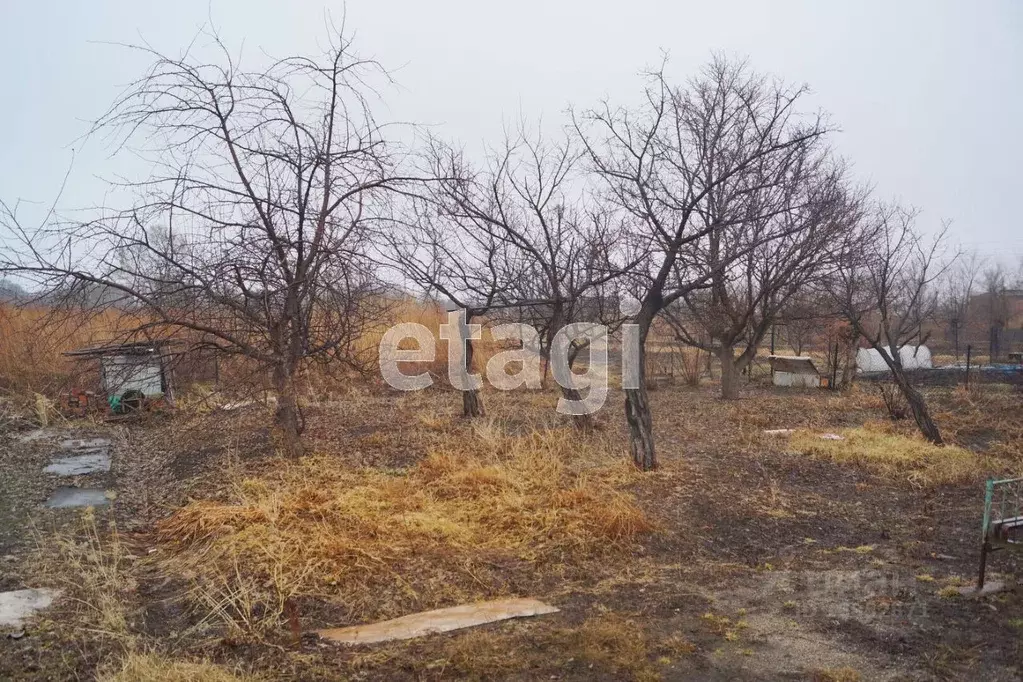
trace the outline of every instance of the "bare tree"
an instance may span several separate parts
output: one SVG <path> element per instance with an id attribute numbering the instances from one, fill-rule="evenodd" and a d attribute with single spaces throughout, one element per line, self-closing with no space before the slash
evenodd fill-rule
<path id="1" fill-rule="evenodd" d="M 608 284 L 618 272 L 611 267 L 609 256 L 618 228 L 606 213 L 586 208 L 575 167 L 578 155 L 568 140 L 550 142 L 521 128 L 499 148 L 490 150 L 482 168 L 469 163 L 461 152 L 433 139 L 425 155 L 430 174 L 436 178 L 423 201 L 413 202 L 412 219 L 406 218 L 392 244 L 395 261 L 404 275 L 426 290 L 434 290 L 474 316 L 487 315 L 494 322 L 515 320 L 532 325 L 539 334 L 539 349 L 545 378 L 554 336 L 566 325 L 606 310 Z M 570 345 L 570 366 L 587 344 L 581 338 Z M 478 414 L 470 407 L 477 402 L 470 390 L 465 416 Z M 579 400 L 575 389 L 564 387 L 566 398 Z"/>
<path id="2" fill-rule="evenodd" d="M 430 296 L 439 295 L 450 305 L 465 312 L 459 340 L 448 339 L 448 343 L 462 343 L 462 375 L 466 385 L 457 387 L 462 389 L 463 416 L 471 418 L 485 415 L 485 408 L 479 387 L 468 384 L 475 356 L 475 347 L 469 326 L 473 321 L 503 306 L 513 283 L 524 276 L 528 264 L 523 262 L 508 242 L 503 240 L 492 230 L 484 217 L 465 210 L 466 197 L 479 197 L 482 202 L 496 202 L 461 152 L 434 138 L 429 138 L 420 156 L 428 174 L 438 180 L 417 196 L 408 197 L 392 206 L 392 228 L 388 232 L 384 257 L 407 279 Z"/>
<path id="3" fill-rule="evenodd" d="M 817 339 L 825 336 L 830 311 L 827 301 L 821 299 L 819 292 L 812 288 L 795 293 L 780 310 L 777 321 L 786 343 L 798 357 Z"/>
<path id="4" fill-rule="evenodd" d="M 734 63 L 718 58 L 685 88 L 671 86 L 662 70 L 650 75 L 643 106 L 633 111 L 607 105 L 573 116 L 593 172 L 604 181 L 607 201 L 630 216 L 632 228 L 627 244 L 633 253 L 646 256 L 630 275 L 630 287 L 640 306 L 630 320 L 639 330 L 638 384 L 625 389 L 633 462 L 644 471 L 657 467 L 645 375 L 646 342 L 653 321 L 666 307 L 708 285 L 709 278 L 732 263 L 700 267 L 700 246 L 724 221 L 730 224 L 734 217 L 715 214 L 709 207 L 715 192 L 729 183 L 745 184 L 738 179 L 764 168 L 786 169 L 788 159 L 801 157 L 799 151 L 825 134 L 827 129 L 819 116 L 806 117 L 797 108 L 805 88 L 792 88 L 753 73 L 744 62 Z M 756 241 L 730 254 L 735 258 L 742 258 L 758 245 Z"/>
<path id="5" fill-rule="evenodd" d="M 1001 263 L 997 263 L 983 271 L 983 285 L 985 309 L 984 311 L 988 328 L 989 346 L 989 357 L 992 362 L 998 359 L 1002 352 L 1002 339 L 1004 331 L 1008 324 L 1009 312 L 1008 295 L 1007 297 L 1009 275 Z"/>
<path id="6" fill-rule="evenodd" d="M 256 70 L 242 69 L 216 34 L 206 36 L 218 57 L 209 63 L 191 55 L 171 58 L 145 47 L 134 47 L 154 60 L 148 71 L 126 89 L 95 127 L 115 140 L 117 153 L 138 155 L 149 163 L 151 171 L 145 179 L 118 183 L 114 189 L 132 198 L 128 209 L 97 209 L 89 220 L 63 219 L 31 230 L 19 223 L 15 206 L 5 207 L 4 221 L 14 235 L 5 265 L 47 287 L 72 291 L 92 284 L 117 293 L 115 305 L 132 310 L 143 328 L 169 334 L 180 332 L 219 352 L 244 356 L 269 369 L 278 396 L 277 421 L 287 453 L 301 454 L 298 383 L 303 364 L 314 359 L 348 359 L 351 345 L 371 316 L 377 282 L 365 255 L 374 209 L 383 194 L 398 189 L 407 179 L 395 174 L 395 151 L 370 113 L 368 77 L 383 73 L 378 64 L 356 58 L 348 39 L 337 33 L 321 57 L 287 57 Z"/>
<path id="7" fill-rule="evenodd" d="M 963 255 L 947 270 L 942 294 L 941 311 L 952 337 L 955 357 L 958 362 L 960 355 L 960 342 L 964 331 L 968 330 L 971 319 L 971 302 L 975 292 L 976 281 L 983 261 L 975 252 Z"/>
<path id="8" fill-rule="evenodd" d="M 832 268 L 843 233 L 849 229 L 842 169 L 833 165 L 820 137 L 781 155 L 762 158 L 746 172 L 718 185 L 708 194 L 701 218 L 712 227 L 705 240 L 696 243 L 690 267 L 709 283 L 709 288 L 695 290 L 681 297 L 677 306 L 666 307 L 665 315 L 683 342 L 717 353 L 721 366 L 721 397 L 738 398 L 740 374 L 755 357 L 758 347 L 788 301 Z"/>
<path id="9" fill-rule="evenodd" d="M 924 343 L 927 337 L 925 327 L 935 316 L 938 301 L 936 285 L 947 267 L 940 261 L 947 225 L 932 239 L 926 239 L 915 229 L 916 212 L 892 205 L 878 205 L 863 219 L 860 230 L 848 238 L 847 249 L 831 285 L 836 304 L 858 335 L 880 354 L 891 372 L 896 387 L 905 399 L 922 434 L 933 443 L 942 444 L 941 435 L 928 410 L 923 394 L 914 387 L 903 365 L 901 349 L 911 342 Z"/>

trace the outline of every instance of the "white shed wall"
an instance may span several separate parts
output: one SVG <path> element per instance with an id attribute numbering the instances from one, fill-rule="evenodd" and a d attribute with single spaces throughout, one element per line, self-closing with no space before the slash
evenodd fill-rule
<path id="1" fill-rule="evenodd" d="M 773 383 L 775 386 L 788 387 L 797 387 L 816 388 L 820 386 L 820 376 L 811 374 L 800 374 L 775 370 L 774 374 Z"/>
<path id="2" fill-rule="evenodd" d="M 104 388 L 109 395 L 120 395 L 129 390 L 136 390 L 148 397 L 162 395 L 161 366 L 159 358 L 154 358 L 134 356 L 106 356 L 101 359 L 103 375 Z"/>

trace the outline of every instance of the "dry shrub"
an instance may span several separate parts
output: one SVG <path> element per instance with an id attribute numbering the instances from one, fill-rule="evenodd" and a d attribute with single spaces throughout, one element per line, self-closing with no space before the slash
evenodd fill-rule
<path id="1" fill-rule="evenodd" d="M 950 391 L 934 392 L 934 417 L 941 424 L 943 436 L 969 447 L 979 447 L 992 456 L 1007 459 L 1017 464 L 1023 460 L 1023 420 L 1019 420 L 1020 393 L 1005 385 L 991 384 L 980 384 L 985 389 L 971 388 L 968 392 L 962 385 Z"/>
<path id="2" fill-rule="evenodd" d="M 687 348 L 680 349 L 678 360 L 679 371 L 683 384 L 690 387 L 699 387 L 703 371 L 704 363 L 704 357 L 699 348 Z"/>
<path id="3" fill-rule="evenodd" d="M 791 444 L 796 451 L 838 462 L 856 464 L 887 477 L 906 479 L 918 486 L 929 486 L 968 481 L 982 475 L 988 468 L 988 461 L 972 452 L 956 445 L 936 446 L 916 435 L 899 434 L 883 424 L 869 423 L 861 427 L 839 431 L 844 440 L 825 440 L 813 432 L 799 431 L 792 435 Z"/>
<path id="4" fill-rule="evenodd" d="M 128 549 L 122 541 L 112 517 L 97 520 L 95 508 L 87 507 L 77 523 L 66 530 L 47 537 L 45 543 L 41 542 L 32 563 L 36 579 L 59 588 L 66 597 L 60 600 L 72 612 L 77 626 L 111 641 L 128 646 L 135 640 L 131 629 L 131 604 L 137 585 L 131 574 Z"/>
<path id="5" fill-rule="evenodd" d="M 435 359 L 428 363 L 417 363 L 411 366 L 403 366 L 402 370 L 409 373 L 428 371 L 441 383 L 447 384 L 448 364 L 447 341 L 441 339 L 439 333 L 440 328 L 447 325 L 449 312 L 440 304 L 407 299 L 396 303 L 389 308 L 387 319 L 383 319 L 372 329 L 366 330 L 356 343 L 359 356 L 368 359 L 368 366 L 375 366 L 379 359 L 379 346 L 384 334 L 390 326 L 404 322 L 422 324 L 433 334 L 435 341 Z M 478 370 L 485 368 L 487 361 L 498 352 L 508 348 L 508 342 L 494 340 L 486 328 L 489 320 L 477 317 L 471 321 L 475 324 L 482 324 L 484 328 L 480 339 L 474 342 L 474 367 Z M 410 338 L 399 342 L 399 347 L 403 349 L 412 349 L 417 346 Z"/>
<path id="6" fill-rule="evenodd" d="M 138 652 L 130 652 L 121 660 L 117 669 L 102 673 L 98 677 L 99 682 L 242 682 L 255 679 L 247 676 L 240 676 L 221 666 L 208 662 L 190 662 L 170 659 L 153 652 L 144 653 Z"/>
<path id="7" fill-rule="evenodd" d="M 502 558 L 532 562 L 535 571 L 571 558 L 594 556 L 630 547 L 635 537 L 652 527 L 630 496 L 616 488 L 630 476 L 624 464 L 597 466 L 570 429 L 509 436 L 491 426 L 446 441 L 415 466 L 403 472 L 347 468 L 334 458 L 312 457 L 282 467 L 267 478 L 243 481 L 234 487 L 231 502 L 198 501 L 182 508 L 159 526 L 160 539 L 175 546 L 168 565 L 196 579 L 214 603 L 231 603 L 223 612 L 239 609 L 230 596 L 241 592 L 248 603 L 261 585 L 268 593 L 262 606 L 267 626 L 277 620 L 288 597 L 313 594 L 344 604 L 351 616 L 395 615 L 409 608 L 441 603 L 447 600 L 487 596 L 493 589 L 486 577 L 487 566 Z M 588 471 L 576 461 L 590 461 Z M 232 620 L 250 625 L 245 617 Z"/>
<path id="8" fill-rule="evenodd" d="M 879 392 L 883 400 L 888 413 L 893 420 L 900 420 L 907 419 L 911 414 L 911 409 L 908 401 L 898 386 L 893 382 L 882 382 L 877 384 Z"/>

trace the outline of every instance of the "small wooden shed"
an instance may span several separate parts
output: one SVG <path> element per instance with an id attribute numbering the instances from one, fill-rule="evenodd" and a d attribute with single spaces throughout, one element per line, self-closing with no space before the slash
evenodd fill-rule
<path id="1" fill-rule="evenodd" d="M 820 373 L 815 366 L 811 358 L 798 356 L 784 356 L 770 355 L 768 359 L 772 372 L 774 386 L 809 388 L 815 388 L 820 387 L 822 382 Z"/>
<path id="2" fill-rule="evenodd" d="M 148 400 L 164 399 L 173 402 L 173 393 L 167 348 L 175 342 L 169 339 L 83 348 L 65 353 L 69 357 L 85 360 L 99 360 L 100 386 L 109 399 L 122 399 L 126 396 Z"/>

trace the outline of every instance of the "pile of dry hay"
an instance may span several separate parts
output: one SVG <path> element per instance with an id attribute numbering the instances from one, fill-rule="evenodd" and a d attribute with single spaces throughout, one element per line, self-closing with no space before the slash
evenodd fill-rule
<path id="1" fill-rule="evenodd" d="M 623 458 L 590 451 L 569 428 L 514 436 L 491 432 L 480 438 L 450 439 L 409 470 L 396 472 L 347 468 L 333 458 L 311 457 L 283 467 L 271 477 L 238 483 L 230 502 L 196 501 L 181 509 L 159 526 L 160 539 L 175 546 L 166 562 L 201 585 L 225 584 L 218 601 L 241 599 L 241 582 L 269 591 L 278 605 L 270 611 L 281 612 L 285 598 L 311 594 L 343 606 L 352 618 L 395 614 L 408 608 L 489 595 L 495 588 L 486 571 L 497 562 L 525 563 L 532 572 L 630 547 L 637 535 L 649 531 L 652 526 L 630 496 L 619 488 L 633 476 Z"/>
<path id="2" fill-rule="evenodd" d="M 812 432 L 799 431 L 792 435 L 791 445 L 799 452 L 842 463 L 853 463 L 890 478 L 903 478 L 914 484 L 923 487 L 968 481 L 982 476 L 988 469 L 990 464 L 984 457 L 956 445 L 937 446 L 928 442 L 918 435 L 907 435 L 896 432 L 889 424 L 873 422 L 862 427 L 840 430 L 843 440 L 827 440 Z"/>

